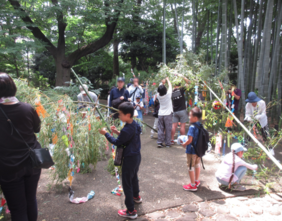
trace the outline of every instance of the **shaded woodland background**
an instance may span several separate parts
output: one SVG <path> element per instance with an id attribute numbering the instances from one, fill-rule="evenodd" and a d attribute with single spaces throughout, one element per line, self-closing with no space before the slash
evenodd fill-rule
<path id="1" fill-rule="evenodd" d="M 282 92 L 282 38 L 281 33 L 282 11 L 282 0 L 171 0 L 104 0 L 53 0 L 49 1 L 35 0 L 0 0 L 0 70 L 8 73 L 14 76 L 28 79 L 30 85 L 43 89 L 58 86 L 69 85 L 74 79 L 69 68 L 73 67 L 80 76 L 87 78 L 94 88 L 103 88 L 101 97 L 105 97 L 110 87 L 115 84 L 116 77 L 124 73 L 127 83 L 132 76 L 131 69 L 144 81 L 159 70 L 158 64 L 165 61 L 168 65 L 175 61 L 177 55 L 187 51 L 206 54 L 205 62 L 214 68 L 214 73 L 209 77 L 215 77 L 221 74 L 226 74 L 225 82 L 237 80 L 238 88 L 242 89 L 242 107 L 244 107 L 246 95 L 251 91 L 255 91 L 268 103 L 274 100 L 281 100 Z M 281 105 L 277 105 L 269 114 L 279 121 L 281 114 Z"/>

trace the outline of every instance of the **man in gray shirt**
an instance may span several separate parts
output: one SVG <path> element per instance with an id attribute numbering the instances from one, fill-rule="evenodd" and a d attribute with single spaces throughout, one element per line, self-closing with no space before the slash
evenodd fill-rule
<path id="1" fill-rule="evenodd" d="M 87 85 L 83 84 L 83 87 L 82 86 L 79 87 L 79 88 L 81 92 L 77 97 L 78 101 L 87 102 L 92 102 L 89 98 L 86 93 L 83 89 L 83 88 L 84 87 L 88 92 L 92 99 L 93 99 L 94 103 L 96 103 L 96 101 L 99 105 L 99 101 L 98 103 L 97 101 L 98 99 L 97 95 L 95 93 L 88 91 L 88 87 Z M 86 107 L 89 105 L 90 105 L 93 109 L 95 105 L 84 103 L 80 103 L 78 104 L 79 108 L 80 109 Z"/>

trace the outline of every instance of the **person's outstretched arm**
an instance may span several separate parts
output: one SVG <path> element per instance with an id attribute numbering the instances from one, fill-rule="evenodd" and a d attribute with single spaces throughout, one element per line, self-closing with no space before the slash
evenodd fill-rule
<path id="1" fill-rule="evenodd" d="M 177 74 L 178 76 L 183 78 L 186 83 L 186 84 L 190 84 L 191 82 L 191 81 L 187 79 L 184 75 L 180 74 Z"/>
<path id="2" fill-rule="evenodd" d="M 172 93 L 172 86 L 170 81 L 168 77 L 166 79 L 168 83 L 169 89 L 168 88 L 168 93 Z"/>

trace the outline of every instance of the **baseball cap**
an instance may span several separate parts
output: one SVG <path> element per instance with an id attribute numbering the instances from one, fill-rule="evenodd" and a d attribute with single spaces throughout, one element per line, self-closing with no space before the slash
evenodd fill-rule
<path id="1" fill-rule="evenodd" d="M 241 152 L 241 151 L 245 152 L 248 150 L 246 148 L 242 146 L 243 145 L 239 143 L 235 143 L 231 145 L 231 150 L 233 151 L 234 149 L 235 153 Z"/>
<path id="2" fill-rule="evenodd" d="M 141 96 L 139 95 L 135 97 L 137 98 L 135 99 L 141 99 Z"/>
<path id="3" fill-rule="evenodd" d="M 118 83 L 120 81 L 124 82 L 124 78 L 120 77 L 118 79 Z"/>
<path id="4" fill-rule="evenodd" d="M 85 84 L 83 84 L 83 87 L 81 85 L 79 88 L 82 94 L 86 94 L 86 92 L 85 92 L 83 88 L 86 88 L 85 89 L 87 92 L 88 90 L 88 86 Z"/>

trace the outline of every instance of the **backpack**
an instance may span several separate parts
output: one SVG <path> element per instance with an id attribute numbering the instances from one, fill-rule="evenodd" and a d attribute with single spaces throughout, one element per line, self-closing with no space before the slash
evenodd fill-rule
<path id="1" fill-rule="evenodd" d="M 197 156 L 201 158 L 201 162 L 202 162 L 203 169 L 205 169 L 202 158 L 205 154 L 208 149 L 208 145 L 210 142 L 209 137 L 209 135 L 208 131 L 204 128 L 202 124 L 201 123 L 199 127 L 197 124 L 194 124 L 195 127 L 199 129 L 199 133 L 198 140 L 196 144 L 196 148 L 192 143 L 192 145 L 195 150 Z"/>

